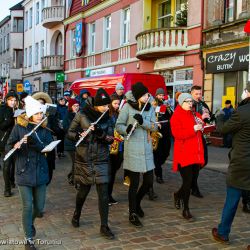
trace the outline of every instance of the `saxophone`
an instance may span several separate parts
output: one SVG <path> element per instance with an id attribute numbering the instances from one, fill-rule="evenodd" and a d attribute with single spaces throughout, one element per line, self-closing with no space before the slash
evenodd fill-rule
<path id="1" fill-rule="evenodd" d="M 115 129 L 114 131 L 114 140 L 112 144 L 110 146 L 110 154 L 117 155 L 119 151 L 119 148 L 120 142 L 124 141 L 123 135 L 122 137 Z"/>
<path id="2" fill-rule="evenodd" d="M 162 134 L 158 131 L 154 131 L 152 132 L 151 133 L 152 142 L 153 150 L 155 151 L 157 150 L 159 142 L 159 139 L 162 138 Z M 158 123 L 158 114 L 159 116 L 158 112 L 156 116 L 156 120 Z"/>

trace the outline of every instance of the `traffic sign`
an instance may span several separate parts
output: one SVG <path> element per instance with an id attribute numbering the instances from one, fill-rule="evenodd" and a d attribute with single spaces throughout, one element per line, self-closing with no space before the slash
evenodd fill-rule
<path id="1" fill-rule="evenodd" d="M 30 80 L 25 80 L 24 83 L 24 91 L 28 93 L 29 94 L 33 93 L 32 92 L 32 87 L 30 82 L 28 81 Z"/>
<path id="2" fill-rule="evenodd" d="M 24 91 L 23 84 L 21 83 L 17 83 L 19 84 L 16 84 L 17 93 L 19 94 L 23 92 Z"/>

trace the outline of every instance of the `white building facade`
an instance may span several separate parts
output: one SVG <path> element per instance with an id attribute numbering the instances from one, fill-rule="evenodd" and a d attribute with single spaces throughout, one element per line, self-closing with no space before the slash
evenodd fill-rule
<path id="1" fill-rule="evenodd" d="M 27 0 L 23 2 L 24 10 L 24 63 L 23 78 L 24 84 L 27 83 L 32 86 L 32 92 L 39 91 L 44 91 L 50 94 L 53 99 L 55 99 L 61 96 L 63 91 L 63 83 L 56 81 L 56 73 L 63 73 L 64 27 L 62 21 L 64 18 L 64 1 L 48 0 Z"/>

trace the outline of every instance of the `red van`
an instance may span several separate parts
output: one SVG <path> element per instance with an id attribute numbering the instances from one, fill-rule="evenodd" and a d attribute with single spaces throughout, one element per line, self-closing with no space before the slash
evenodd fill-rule
<path id="1" fill-rule="evenodd" d="M 90 95 L 95 95 L 97 89 L 102 88 L 106 90 L 108 94 L 114 93 L 115 89 L 117 83 L 122 83 L 125 89 L 125 93 L 132 88 L 130 86 L 137 82 L 142 82 L 148 88 L 150 93 L 154 96 L 157 89 L 162 88 L 166 91 L 166 87 L 163 76 L 155 74 L 130 73 L 126 73 L 122 74 L 118 74 L 108 75 L 93 77 L 79 79 L 73 82 L 70 88 L 74 93 L 79 95 L 81 89 L 86 89 L 92 94 Z"/>

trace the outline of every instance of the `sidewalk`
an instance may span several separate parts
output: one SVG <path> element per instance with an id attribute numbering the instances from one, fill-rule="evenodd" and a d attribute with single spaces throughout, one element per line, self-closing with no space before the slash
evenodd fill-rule
<path id="1" fill-rule="evenodd" d="M 199 249 L 203 250 L 222 249 L 229 249 L 246 250 L 246 246 L 250 243 L 250 215 L 242 212 L 242 205 L 240 204 L 232 229 L 230 247 L 213 241 L 211 234 L 211 228 L 217 225 L 220 218 L 225 196 L 225 174 L 213 171 L 206 168 L 200 172 L 199 183 L 201 191 L 204 195 L 204 199 L 190 198 L 190 209 L 197 221 L 190 223 L 182 219 L 181 211 L 174 209 L 172 195 L 178 188 L 181 182 L 179 174 L 172 173 L 169 163 L 164 168 L 164 175 L 165 183 L 161 185 L 156 183 L 154 187 L 159 197 L 157 201 L 149 201 L 146 196 L 141 204 L 146 216 L 142 220 L 144 227 L 138 230 L 129 224 L 128 219 L 127 187 L 122 184 L 122 170 L 120 169 L 114 188 L 114 198 L 120 202 L 110 208 L 110 226 L 117 238 L 113 241 L 104 240 L 99 234 L 100 221 L 98 211 L 97 197 L 94 185 L 84 205 L 80 223 L 80 228 L 76 229 L 71 226 L 71 220 L 74 209 L 76 191 L 73 187 L 68 185 L 66 178 L 70 165 L 68 158 L 58 160 L 52 184 L 48 187 L 46 207 L 44 218 L 36 220 L 35 224 L 37 231 L 37 239 L 43 239 L 37 249 L 70 250 L 81 249 L 85 250 L 100 249 L 118 250 L 153 249 L 169 250 L 176 249 Z M 0 210 L 0 244 L 4 240 L 23 240 L 23 233 L 21 223 L 21 207 L 17 189 L 14 189 L 14 196 L 9 198 L 1 197 Z M 217 156 L 219 163 L 223 164 L 223 158 L 216 155 L 217 149 L 212 148 L 210 154 L 215 156 L 211 160 L 211 166 L 218 165 L 215 161 Z M 0 250 L 25 249 L 20 245 L 0 245 Z M 3 186 L 2 171 L 0 171 L 0 194 L 3 195 Z"/>

